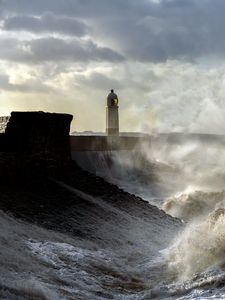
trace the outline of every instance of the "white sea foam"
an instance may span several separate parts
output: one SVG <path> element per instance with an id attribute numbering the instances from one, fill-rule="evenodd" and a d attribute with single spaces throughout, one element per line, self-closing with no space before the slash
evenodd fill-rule
<path id="1" fill-rule="evenodd" d="M 68 236 L 20 221 L 0 211 L 0 242 L 1 246 L 0 251 L 1 268 L 0 287 L 0 299 L 26 300 L 41 299 L 46 300 L 69 299 L 130 299 L 140 299 L 146 290 L 162 279 L 163 261 L 155 259 L 160 255 L 157 251 L 165 241 L 171 233 L 172 229 L 167 226 L 173 227 L 173 223 L 162 219 L 162 214 L 156 215 L 148 222 L 119 210 L 97 198 L 92 197 L 77 190 L 73 191 L 84 197 L 98 207 L 102 207 L 112 213 L 118 224 L 117 226 L 110 220 L 102 228 L 96 229 L 96 241 L 91 243 L 88 239 Z M 112 239 L 111 243 L 107 242 L 105 247 L 98 243 L 100 234 L 102 239 Z M 96 223 L 100 217 L 96 214 Z M 121 223 L 121 219 L 125 219 L 125 223 Z M 162 240 L 157 240 L 160 235 Z M 117 242 L 121 247 L 116 247 Z"/>
<path id="2" fill-rule="evenodd" d="M 187 226 L 183 233 L 179 236 L 171 247 L 167 256 L 169 270 L 179 277 L 181 279 L 185 279 L 190 278 L 199 273 L 201 273 L 216 267 L 223 269 L 225 265 L 225 234 L 224 230 L 225 222 L 225 210 L 223 207 L 212 212 L 205 220 L 193 222 Z"/>
<path id="3" fill-rule="evenodd" d="M 182 194 L 166 199 L 163 205 L 163 209 L 168 213 L 175 217 L 177 217 L 186 221 L 191 221 L 197 218 L 201 218 L 206 217 L 208 213 L 212 212 L 215 208 L 220 207 L 225 207 L 225 191 L 217 192 L 211 192 L 195 191 L 190 193 L 186 192 Z"/>
<path id="4" fill-rule="evenodd" d="M 225 209 L 224 200 L 225 158 L 222 149 L 206 149 L 203 156 L 203 148 L 197 143 L 182 146 L 152 145 L 150 150 L 144 147 L 141 154 L 122 152 L 119 156 L 114 152 L 111 162 L 104 154 L 96 160 L 90 155 L 101 175 L 134 193 L 143 196 L 160 207 L 165 197 L 164 208 L 167 212 L 188 222 L 179 234 L 173 240 L 175 233 L 173 223 L 155 211 L 151 218 L 140 218 L 108 203 L 99 198 L 95 198 L 72 188 L 72 191 L 96 208 L 100 212 L 93 217 L 93 224 L 102 224 L 94 229 L 96 240 L 90 241 L 87 237 L 82 239 L 51 231 L 17 220 L 0 211 L 0 257 L 1 263 L 0 298 L 4 300 L 59 299 L 90 299 L 97 300 L 108 299 L 127 300 L 152 299 L 225 299 L 225 291 L 223 284 L 225 277 L 224 267 L 225 263 Z M 113 216 L 107 220 L 98 220 L 103 212 L 109 212 Z"/>

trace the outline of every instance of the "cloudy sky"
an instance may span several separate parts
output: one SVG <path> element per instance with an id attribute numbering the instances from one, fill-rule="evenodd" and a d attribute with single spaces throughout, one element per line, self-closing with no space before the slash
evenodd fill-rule
<path id="1" fill-rule="evenodd" d="M 114 88 L 118 94 L 120 101 L 120 122 L 122 131 L 140 130 L 149 132 L 177 130 L 225 133 L 225 0 L 0 0 L 0 106 L 2 115 L 7 115 L 13 110 L 38 110 L 74 113 L 73 130 L 92 130 L 103 131 L 105 127 L 105 111 L 106 97 L 109 89 Z"/>

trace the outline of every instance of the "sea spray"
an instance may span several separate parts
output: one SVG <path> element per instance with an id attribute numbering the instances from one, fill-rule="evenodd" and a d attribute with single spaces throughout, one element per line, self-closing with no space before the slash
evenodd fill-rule
<path id="1" fill-rule="evenodd" d="M 174 196 L 166 199 L 163 205 L 163 209 L 169 214 L 173 216 L 181 219 L 188 222 L 193 220 L 197 218 L 202 218 L 206 216 L 211 212 L 217 207 L 225 207 L 225 191 L 211 192 L 202 191 L 198 191 L 194 190 L 195 191 L 188 192 L 188 191 Z"/>
<path id="2" fill-rule="evenodd" d="M 111 171 L 121 173 L 121 186 L 126 181 L 128 190 L 133 188 L 134 192 L 145 190 L 146 194 L 150 198 L 156 194 L 163 200 L 159 187 L 168 192 L 171 200 L 178 193 L 186 194 L 184 203 L 190 199 L 194 209 L 189 211 L 187 218 L 189 223 L 184 231 L 178 235 L 175 243 L 171 242 L 178 230 L 182 230 L 181 223 L 156 209 L 149 213 L 145 214 L 147 206 L 142 207 L 141 202 L 132 207 L 132 200 L 121 197 L 119 201 L 115 195 L 110 198 L 93 197 L 89 194 L 65 185 L 61 187 L 74 195 L 69 203 L 64 205 L 66 212 L 60 211 L 65 220 L 62 227 L 68 224 L 73 228 L 78 228 L 83 236 L 72 236 L 73 232 L 59 234 L 56 229 L 48 230 L 19 221 L 4 214 L 0 216 L 0 220 L 2 231 L 0 235 L 3 247 L 0 251 L 4 268 L 3 272 L 6 279 L 1 278 L 1 287 L 4 291 L 4 297 L 10 293 L 9 299 L 29 299 L 29 291 L 33 289 L 34 295 L 38 295 L 42 299 L 87 299 L 100 300 L 105 299 L 130 300 L 149 299 L 155 297 L 163 299 L 202 299 L 217 295 L 218 290 L 208 295 L 217 284 L 222 284 L 225 278 L 223 268 L 224 236 L 220 234 L 224 226 L 223 217 L 223 196 L 217 196 L 210 193 L 216 189 L 216 185 L 208 186 L 206 178 L 209 174 L 210 166 L 205 169 L 200 163 L 195 169 L 195 160 L 188 159 L 188 154 L 196 147 L 188 147 L 181 156 L 177 156 L 181 161 L 176 162 L 175 152 L 170 161 L 166 156 L 170 147 L 166 147 L 164 156 L 159 152 L 157 159 L 150 161 L 143 154 L 137 155 L 133 153 L 128 157 L 127 153 L 121 153 L 120 168 L 113 170 L 111 165 L 107 165 L 110 169 L 110 176 L 115 176 Z M 206 211 L 193 206 L 196 201 L 210 204 Z M 181 200 L 178 196 L 174 208 L 181 206 L 180 211 L 188 211 L 186 204 L 182 206 L 179 202 Z M 217 164 L 216 169 L 212 169 L 211 178 L 215 175 L 214 170 L 223 172 L 222 167 Z M 26 281 L 29 286 L 21 285 L 19 278 Z M 158 252 L 173 243 L 166 252 Z M 104 154 L 102 169 L 106 167 Z M 179 151 L 179 147 L 173 147 L 173 151 Z M 127 201 L 126 210 L 122 205 Z M 217 299 L 223 299 L 225 293 Z M 199 189 L 204 185 L 207 189 Z M 47 210 L 47 216 L 52 212 Z M 216 182 L 215 177 L 211 182 Z M 16 257 L 15 262 L 11 257 Z M 215 212 L 208 216 L 211 211 Z M 191 190 L 186 189 L 191 186 Z"/>
<path id="3" fill-rule="evenodd" d="M 214 268 L 219 268 L 223 269 L 225 265 L 225 210 L 224 208 L 220 208 L 209 214 L 206 220 L 194 221 L 188 225 L 184 231 L 180 235 L 169 249 L 165 259 L 167 259 L 169 272 L 173 273 L 178 278 L 181 280 L 187 280 L 200 273 L 206 272 Z"/>
<path id="4" fill-rule="evenodd" d="M 163 212 L 139 199 L 133 200 L 130 194 L 119 200 L 114 195 L 114 199 L 102 199 L 98 197 L 94 197 L 71 186 L 60 183 L 61 188 L 67 197 L 71 191 L 73 200 L 62 207 L 58 213 L 54 212 L 54 219 L 58 220 L 58 226 L 49 230 L 36 225 L 19 220 L 0 211 L 0 223 L 1 227 L 0 236 L 1 246 L 0 253 L 1 263 L 0 298 L 17 300 L 38 299 L 48 300 L 57 299 L 91 299 L 95 300 L 110 299 L 124 299 L 128 300 L 141 299 L 148 290 L 159 284 L 162 280 L 166 280 L 164 273 L 166 266 L 160 256 L 159 250 L 165 247 L 180 227 L 180 222 L 168 216 Z M 77 235 L 70 231 L 62 233 L 56 231 L 68 225 L 82 230 L 82 235 Z M 45 213 L 47 218 L 51 218 L 52 210 L 45 206 Z M 55 184 L 53 189 L 58 191 Z M 28 201 L 33 195 L 29 194 Z M 60 222 L 62 215 L 64 222 Z"/>

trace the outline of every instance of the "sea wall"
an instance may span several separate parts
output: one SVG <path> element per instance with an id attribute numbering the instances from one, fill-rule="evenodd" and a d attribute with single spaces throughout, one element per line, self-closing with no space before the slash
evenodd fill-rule
<path id="1" fill-rule="evenodd" d="M 150 142 L 145 137 L 141 136 L 128 136 L 124 135 L 118 136 L 102 136 L 100 135 L 96 136 L 92 135 L 88 136 L 78 136 L 70 136 L 70 143 L 72 159 L 83 169 L 94 174 L 99 174 L 101 175 L 110 170 L 114 165 L 116 159 L 121 156 L 121 153 L 127 152 L 140 151 L 141 145 L 146 142 Z"/>
<path id="2" fill-rule="evenodd" d="M 71 153 L 75 152 L 98 151 L 115 151 L 128 150 L 132 150 L 139 146 L 140 144 L 141 143 L 145 141 L 145 137 L 129 136 L 111 136 L 93 135 L 87 136 L 76 135 L 74 136 L 70 136 L 70 141 Z"/>

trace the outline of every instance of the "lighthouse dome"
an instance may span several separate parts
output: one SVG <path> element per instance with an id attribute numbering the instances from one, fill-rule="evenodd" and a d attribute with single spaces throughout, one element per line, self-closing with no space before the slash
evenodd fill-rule
<path id="1" fill-rule="evenodd" d="M 118 106 L 118 97 L 116 93 L 115 95 L 113 88 L 107 97 L 107 106 Z"/>

